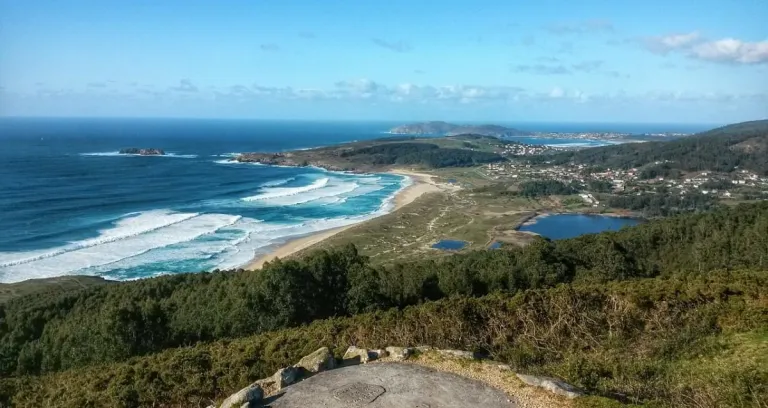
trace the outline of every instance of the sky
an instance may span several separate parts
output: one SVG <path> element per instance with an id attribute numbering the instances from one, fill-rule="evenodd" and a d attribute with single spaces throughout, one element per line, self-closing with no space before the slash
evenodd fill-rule
<path id="1" fill-rule="evenodd" d="M 385 0 L 305 0 L 161 0 L 0 0 L 0 116 L 167 117 L 337 120 L 417 120 L 683 123 L 726 123 L 768 118 L 768 0 L 525 0 Z"/>

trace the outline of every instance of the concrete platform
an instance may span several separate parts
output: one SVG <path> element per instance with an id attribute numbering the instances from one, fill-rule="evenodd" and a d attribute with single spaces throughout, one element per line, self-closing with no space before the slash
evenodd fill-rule
<path id="1" fill-rule="evenodd" d="M 503 392 L 477 381 L 415 365 L 395 363 L 376 363 L 346 367 L 320 373 L 306 380 L 287 387 L 283 393 L 265 400 L 263 406 L 278 408 L 354 408 L 358 407 L 373 408 L 461 408 L 476 407 L 499 408 L 515 408 L 519 406 Z"/>

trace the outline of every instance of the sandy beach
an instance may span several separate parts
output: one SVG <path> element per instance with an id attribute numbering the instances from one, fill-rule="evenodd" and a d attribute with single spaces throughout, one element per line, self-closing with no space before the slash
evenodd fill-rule
<path id="1" fill-rule="evenodd" d="M 389 173 L 409 177 L 413 183 L 398 191 L 393 200 L 394 206 L 390 212 L 393 212 L 412 202 L 424 194 L 434 192 L 450 192 L 460 190 L 459 186 L 443 183 L 436 182 L 431 175 L 405 169 L 394 169 L 387 172 Z M 357 223 L 346 226 L 322 231 L 309 235 L 293 239 L 278 247 L 266 254 L 259 255 L 242 268 L 249 270 L 260 269 L 267 262 L 274 260 L 276 258 L 284 258 L 318 243 L 343 231 L 361 223 Z"/>

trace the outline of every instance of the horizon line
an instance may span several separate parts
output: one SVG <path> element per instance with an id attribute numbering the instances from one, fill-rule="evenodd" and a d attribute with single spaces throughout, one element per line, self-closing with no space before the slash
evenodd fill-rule
<path id="1" fill-rule="evenodd" d="M 374 122 L 405 123 L 418 123 L 435 122 L 484 124 L 507 123 L 527 123 L 566 124 L 638 124 L 647 125 L 651 124 L 658 125 L 693 125 L 722 126 L 730 124 L 764 120 L 768 120 L 768 118 L 746 120 L 735 122 L 663 122 L 641 121 L 568 121 L 546 120 L 521 120 L 499 119 L 473 120 L 419 119 L 347 119 L 343 118 L 331 119 L 303 118 L 262 118 L 240 117 L 202 117 L 180 116 L 84 116 L 18 115 L 0 115 L 0 120 L 13 119 L 46 119 L 75 120 L 79 119 L 96 120 L 177 120 L 200 121 L 229 121 L 294 122 L 347 122 L 370 123 Z"/>

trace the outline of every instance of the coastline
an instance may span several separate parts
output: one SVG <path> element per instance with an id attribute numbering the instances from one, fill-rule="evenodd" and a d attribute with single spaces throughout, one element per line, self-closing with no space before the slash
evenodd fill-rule
<path id="1" fill-rule="evenodd" d="M 461 187 L 435 182 L 432 175 L 405 169 L 393 169 L 385 172 L 410 178 L 411 183 L 397 191 L 393 198 L 393 207 L 383 215 L 397 211 L 426 193 L 446 191 L 455 191 Z M 350 228 L 360 225 L 368 220 L 340 227 L 321 231 L 289 240 L 266 253 L 258 255 L 241 268 L 248 270 L 261 269 L 265 263 L 279 258 L 283 259 L 295 253 L 310 247 Z"/>

